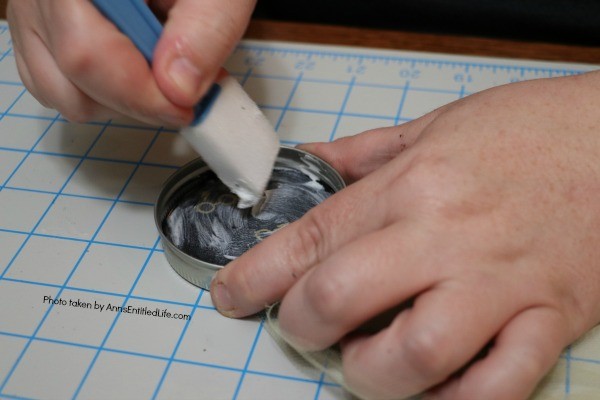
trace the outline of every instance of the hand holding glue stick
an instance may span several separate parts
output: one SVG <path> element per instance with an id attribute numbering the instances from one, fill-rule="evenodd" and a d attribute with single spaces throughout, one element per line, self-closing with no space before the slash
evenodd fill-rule
<path id="1" fill-rule="evenodd" d="M 131 41 L 126 37 L 87 0 L 9 0 L 7 12 L 19 73 L 28 90 L 45 106 L 57 109 L 67 119 L 78 122 L 126 116 L 152 124 L 182 127 L 190 124 L 194 117 L 193 108 L 205 94 L 215 79 L 220 68 L 244 32 L 255 4 L 255 0 L 152 0 L 147 2 L 155 12 L 165 16 L 164 30 L 156 47 L 152 68 Z"/>
<path id="2" fill-rule="evenodd" d="M 238 207 L 247 208 L 258 204 L 263 197 L 279 148 L 278 138 L 273 128 L 254 102 L 249 97 L 236 80 L 222 68 L 216 80 L 202 99 L 194 107 L 194 119 L 190 125 L 184 128 L 181 132 L 226 186 L 239 197 Z M 162 27 L 155 16 L 142 0 L 92 0 L 99 10 L 109 19 L 131 40 L 144 56 L 148 62 L 152 63 L 156 46 L 162 33 Z"/>
<path id="3" fill-rule="evenodd" d="M 258 202 L 265 188 L 279 147 L 276 134 L 264 116 L 235 80 L 218 69 L 245 28 L 254 3 L 250 1 L 240 2 L 198 1 L 159 2 L 164 9 L 171 7 L 164 30 L 142 0 L 109 0 L 64 2 L 59 0 L 53 2 L 24 0 L 10 3 L 9 13 L 20 72 L 26 85 L 45 105 L 55 107 L 68 118 L 77 121 L 110 117 L 125 114 L 147 122 L 188 127 L 181 132 L 229 188 L 240 197 L 240 207 L 250 207 Z M 50 16 L 54 18 L 51 30 L 36 21 Z M 39 31 L 39 35 L 27 35 L 29 30 Z M 104 16 L 93 7 L 92 3 L 102 10 Z M 212 83 L 219 73 L 217 85 Z"/>

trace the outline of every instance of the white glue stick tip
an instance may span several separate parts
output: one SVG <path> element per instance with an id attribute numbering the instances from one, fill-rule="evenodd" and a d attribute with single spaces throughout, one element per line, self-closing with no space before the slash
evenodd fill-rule
<path id="1" fill-rule="evenodd" d="M 219 93 L 199 124 L 184 128 L 181 132 L 208 165 L 231 191 L 239 197 L 238 207 L 247 208 L 256 205 L 263 195 L 271 174 L 279 149 L 279 141 L 276 133 L 270 123 L 255 103 L 247 94 L 236 79 L 228 75 L 216 83 L 221 87 Z"/>

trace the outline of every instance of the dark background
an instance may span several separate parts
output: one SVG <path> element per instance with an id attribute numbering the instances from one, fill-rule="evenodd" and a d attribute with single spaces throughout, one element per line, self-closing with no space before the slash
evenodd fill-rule
<path id="1" fill-rule="evenodd" d="M 320 23 L 419 32 L 453 34 L 485 37 L 595 46 L 600 46 L 600 0 L 403 0 L 304 0 L 300 2 L 285 0 L 258 0 L 258 6 L 254 16 L 261 18 L 287 21 Z"/>
<path id="2" fill-rule="evenodd" d="M 589 46 L 600 46 L 600 0 L 385 0 L 305 0 L 298 2 L 286 0 L 259 0 L 254 17 L 279 21 L 307 22 L 379 29 L 458 35 Z M 0 0 L 0 18 L 5 18 L 5 9 L 8 0 Z"/>
<path id="3" fill-rule="evenodd" d="M 346 0 L 307 0 L 300 2 L 291 2 L 287 0 L 258 0 L 258 8 L 246 34 L 246 38 L 360 46 L 501 57 L 580 62 L 600 64 L 600 0 L 504 0 L 498 1 L 478 0 Z M 5 10 L 8 0 L 0 0 L 0 18 L 6 18 Z"/>

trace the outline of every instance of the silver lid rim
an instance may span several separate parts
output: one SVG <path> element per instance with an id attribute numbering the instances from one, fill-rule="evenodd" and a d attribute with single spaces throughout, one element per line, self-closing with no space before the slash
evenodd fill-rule
<path id="1" fill-rule="evenodd" d="M 162 225 L 167 209 L 168 201 L 177 190 L 191 180 L 210 169 L 200 157 L 183 166 L 166 180 L 155 203 L 154 219 L 167 260 L 173 269 L 182 277 L 189 282 L 205 290 L 209 290 L 211 282 L 215 275 L 223 266 L 203 261 L 187 254 L 174 245 L 163 232 Z M 319 178 L 324 180 L 335 192 L 342 190 L 346 185 L 339 173 L 327 163 L 319 158 L 305 151 L 292 147 L 282 145 L 275 164 L 288 166 L 307 164 L 316 165 L 319 169 Z"/>

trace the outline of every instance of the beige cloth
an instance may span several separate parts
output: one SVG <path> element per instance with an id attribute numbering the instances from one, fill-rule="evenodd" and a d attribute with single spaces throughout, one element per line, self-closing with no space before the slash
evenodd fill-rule
<path id="1" fill-rule="evenodd" d="M 564 351 L 559 360 L 550 372 L 542 381 L 531 398 L 533 400 L 600 400 L 600 325 Z M 329 379 L 339 384 L 348 391 L 346 398 L 359 398 L 351 393 L 345 384 L 341 371 L 341 354 L 335 347 L 324 351 L 307 353 L 296 350 L 281 335 L 277 319 L 277 304 L 267 310 L 265 320 L 265 327 L 289 359 L 293 361 L 298 368 L 305 371 L 316 370 L 327 375 Z M 412 399 L 419 399 L 418 395 Z"/>

